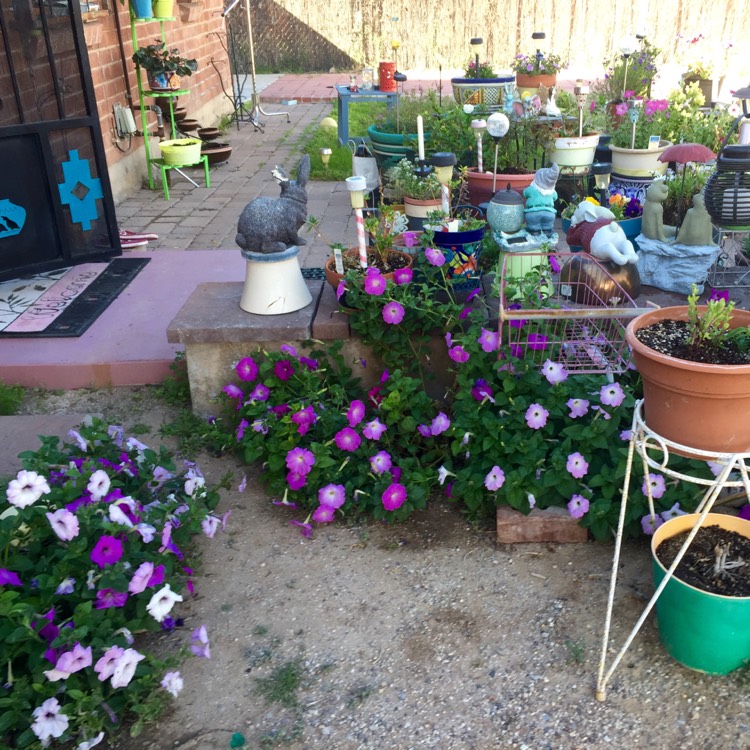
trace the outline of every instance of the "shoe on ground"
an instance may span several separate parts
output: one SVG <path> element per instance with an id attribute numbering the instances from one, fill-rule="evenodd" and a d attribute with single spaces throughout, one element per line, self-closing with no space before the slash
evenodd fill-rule
<path id="1" fill-rule="evenodd" d="M 123 229 L 119 229 L 119 234 L 121 241 L 130 240 L 144 240 L 147 242 L 151 240 L 158 240 L 159 236 L 155 233 L 137 232 Z"/>

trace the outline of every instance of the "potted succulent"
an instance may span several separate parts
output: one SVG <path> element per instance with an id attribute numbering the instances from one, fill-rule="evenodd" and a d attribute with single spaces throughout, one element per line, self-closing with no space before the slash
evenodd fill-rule
<path id="1" fill-rule="evenodd" d="M 451 83 L 455 100 L 460 105 L 478 105 L 487 110 L 497 110 L 502 106 L 504 101 L 503 94 L 506 84 L 512 84 L 515 80 L 515 76 L 509 73 L 496 74 L 494 68 L 490 62 L 479 62 L 478 57 L 472 59 L 467 63 L 463 76 L 452 78 Z"/>
<path id="2" fill-rule="evenodd" d="M 694 284 L 687 306 L 660 308 L 645 313 L 633 319 L 626 328 L 626 339 L 633 352 L 634 362 L 643 379 L 645 419 L 649 427 L 663 437 L 690 448 L 721 453 L 750 452 L 750 421 L 742 417 L 750 412 L 750 311 L 737 309 L 723 297 L 710 300 L 705 306 L 698 306 L 697 288 Z"/>
<path id="3" fill-rule="evenodd" d="M 745 560 L 750 553 L 750 521 L 721 513 L 709 513 L 656 603 L 659 637 L 664 647 L 675 660 L 687 667 L 709 674 L 726 674 L 746 664 L 750 659 L 750 629 L 746 626 L 750 615 L 750 582 Z M 668 520 L 655 530 L 652 540 L 652 553 L 655 584 L 660 585 L 687 535 L 694 527 L 699 516 L 695 514 L 682 514 Z"/>
<path id="4" fill-rule="evenodd" d="M 140 69 L 146 72 L 149 88 L 153 91 L 175 91 L 180 89 L 180 76 L 191 76 L 198 68 L 196 59 L 189 59 L 181 56 L 178 49 L 169 49 L 164 42 L 157 40 L 155 44 L 139 47 L 133 55 L 132 59 Z"/>

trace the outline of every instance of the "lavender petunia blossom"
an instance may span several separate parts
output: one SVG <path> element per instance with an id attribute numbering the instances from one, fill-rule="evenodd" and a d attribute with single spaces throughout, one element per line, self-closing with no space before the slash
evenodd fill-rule
<path id="1" fill-rule="evenodd" d="M 538 429 L 542 428 L 546 425 L 549 414 L 549 412 L 537 403 L 530 405 L 525 414 L 526 424 L 532 429 Z"/>
<path id="2" fill-rule="evenodd" d="M 578 494 L 574 494 L 571 498 L 567 505 L 568 511 L 570 516 L 575 519 L 580 519 L 588 512 L 590 505 L 588 499 Z"/>
<path id="3" fill-rule="evenodd" d="M 45 514 L 55 534 L 63 541 L 70 541 L 79 535 L 79 522 L 77 517 L 67 509 L 63 508 L 51 513 L 48 512 Z"/>
<path id="4" fill-rule="evenodd" d="M 499 466 L 495 465 L 486 476 L 484 481 L 484 485 L 488 490 L 493 492 L 499 490 L 505 482 L 505 474 Z"/>
<path id="5" fill-rule="evenodd" d="M 568 455 L 566 466 L 567 471 L 575 478 L 581 479 L 588 471 L 589 465 L 581 453 L 576 452 Z"/>

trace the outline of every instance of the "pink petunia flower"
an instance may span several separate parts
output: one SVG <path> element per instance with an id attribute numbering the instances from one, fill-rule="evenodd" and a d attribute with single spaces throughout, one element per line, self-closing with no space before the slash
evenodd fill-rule
<path id="1" fill-rule="evenodd" d="M 549 412 L 537 403 L 530 405 L 525 414 L 526 424 L 532 429 L 538 429 L 542 428 L 546 425 L 549 414 Z"/>
<path id="2" fill-rule="evenodd" d="M 407 498 L 407 489 L 401 484 L 394 482 L 383 492 L 382 501 L 384 508 L 389 511 L 394 511 L 401 507 Z"/>
<path id="3" fill-rule="evenodd" d="M 586 475 L 588 471 L 589 465 L 581 453 L 576 452 L 568 455 L 566 466 L 567 471 L 575 478 L 579 479 Z"/>
<path id="4" fill-rule="evenodd" d="M 334 435 L 334 441 L 339 449 L 349 452 L 355 451 L 359 448 L 361 441 L 359 434 L 349 427 L 345 427 Z"/>
<path id="5" fill-rule="evenodd" d="M 381 422 L 377 418 L 365 424 L 363 429 L 363 433 L 366 438 L 370 440 L 379 440 L 383 434 L 387 430 L 387 426 Z"/>
<path id="6" fill-rule="evenodd" d="M 291 421 L 298 425 L 297 433 L 304 436 L 315 423 L 317 419 L 317 416 L 312 406 L 308 406 L 303 409 L 295 413 L 291 417 Z"/>
<path id="7" fill-rule="evenodd" d="M 579 418 L 584 416 L 589 411 L 589 401 L 582 399 L 574 398 L 576 399 L 570 399 L 566 402 L 566 406 L 570 409 L 569 417 L 574 418 Z"/>
<path id="8" fill-rule="evenodd" d="M 562 364 L 547 359 L 542 366 L 541 371 L 547 380 L 551 385 L 555 385 L 565 381 L 568 376 L 568 372 Z"/>
<path id="9" fill-rule="evenodd" d="M 496 464 L 485 477 L 484 484 L 487 489 L 492 492 L 499 490 L 505 482 L 505 474 Z"/>
<path id="10" fill-rule="evenodd" d="M 355 427 L 362 421 L 365 415 L 365 404 L 360 400 L 357 399 L 352 401 L 346 414 L 350 427 Z"/>
<path id="11" fill-rule="evenodd" d="M 290 471 L 298 472 L 301 474 L 308 474 L 315 462 L 315 457 L 313 453 L 306 448 L 296 447 L 288 451 L 285 462 L 287 467 Z"/>
<path id="12" fill-rule="evenodd" d="M 406 285 L 412 282 L 413 278 L 413 269 L 409 267 L 395 270 L 393 274 L 393 278 L 396 285 Z"/>
<path id="13" fill-rule="evenodd" d="M 381 475 L 390 470 L 392 465 L 392 460 L 390 454 L 385 451 L 380 451 L 369 459 L 372 470 L 377 474 Z"/>
<path id="14" fill-rule="evenodd" d="M 381 296 L 386 290 L 387 283 L 385 277 L 376 269 L 370 267 L 366 273 L 364 287 L 367 294 L 374 296 Z"/>
<path id="15" fill-rule="evenodd" d="M 448 351 L 449 356 L 455 363 L 464 363 L 468 360 L 470 356 L 468 352 L 460 345 L 452 346 Z"/>
<path id="16" fill-rule="evenodd" d="M 477 340 L 484 352 L 489 353 L 497 350 L 499 345 L 499 334 L 497 331 L 493 332 L 482 327 L 480 335 Z"/>
<path id="17" fill-rule="evenodd" d="M 405 311 L 403 307 L 399 302 L 391 301 L 385 305 L 382 311 L 382 317 L 385 322 L 392 325 L 396 325 L 402 322 L 405 315 Z"/>
<path id="18" fill-rule="evenodd" d="M 443 412 L 439 412 L 439 414 L 432 420 L 430 428 L 430 433 L 432 436 L 436 436 L 444 432 L 449 428 L 451 423 L 449 418 Z"/>
<path id="19" fill-rule="evenodd" d="M 326 505 L 319 505 L 312 514 L 312 519 L 318 523 L 329 523 L 333 521 L 335 517 L 335 510 L 333 507 Z"/>
<path id="20" fill-rule="evenodd" d="M 588 499 L 578 494 L 574 494 L 571 498 L 567 505 L 568 511 L 570 516 L 575 519 L 580 519 L 589 511 L 590 504 Z"/>
<path id="21" fill-rule="evenodd" d="M 335 510 L 339 508 L 345 503 L 346 497 L 346 491 L 344 486 L 339 484 L 329 484 L 320 489 L 318 495 L 318 500 L 321 505 L 329 506 Z"/>
<path id="22" fill-rule="evenodd" d="M 444 254 L 440 250 L 436 248 L 425 248 L 425 256 L 427 260 L 430 264 L 434 266 L 439 267 L 444 265 L 446 261 Z"/>

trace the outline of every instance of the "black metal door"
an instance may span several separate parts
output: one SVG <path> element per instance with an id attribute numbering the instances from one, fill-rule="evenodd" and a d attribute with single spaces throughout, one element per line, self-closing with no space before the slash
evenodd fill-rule
<path id="1" fill-rule="evenodd" d="M 94 260 L 104 260 L 121 253 L 114 209 L 81 20 L 79 0 L 0 0 L 0 280 Z"/>

